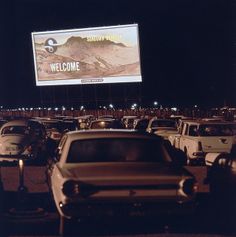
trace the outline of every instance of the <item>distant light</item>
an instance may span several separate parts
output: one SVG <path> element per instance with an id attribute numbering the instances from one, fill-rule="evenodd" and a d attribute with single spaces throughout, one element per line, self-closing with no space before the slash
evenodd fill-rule
<path id="1" fill-rule="evenodd" d="M 109 104 L 110 109 L 111 108 L 114 108 L 113 104 Z"/>
<path id="2" fill-rule="evenodd" d="M 174 107 L 170 109 L 173 111 L 177 111 L 177 109 L 178 108 Z"/>
<path id="3" fill-rule="evenodd" d="M 30 110 L 31 111 L 34 109 L 31 107 Z"/>
<path id="4" fill-rule="evenodd" d="M 153 106 L 155 106 L 159 105 L 158 104 L 157 100 L 156 102 L 155 100 L 153 104 L 155 105 Z"/>
<path id="5" fill-rule="evenodd" d="M 135 110 L 137 107 L 137 103 L 134 103 L 131 107 L 132 110 Z"/>
<path id="6" fill-rule="evenodd" d="M 106 106 L 103 106 L 103 109 L 107 109 Z"/>
<path id="7" fill-rule="evenodd" d="M 56 108 L 53 110 L 58 111 L 58 107 L 54 107 Z"/>
<path id="8" fill-rule="evenodd" d="M 62 105 L 62 110 L 65 111 L 67 109 L 63 106 Z"/>
<path id="9" fill-rule="evenodd" d="M 196 108 L 199 106 L 195 105 L 193 106 Z"/>
<path id="10" fill-rule="evenodd" d="M 48 110 L 49 111 L 53 108 L 49 107 Z"/>
<path id="11" fill-rule="evenodd" d="M 72 112 L 74 109 L 72 106 L 71 108 Z"/>
<path id="12" fill-rule="evenodd" d="M 84 108 L 83 104 L 80 108 L 80 110 L 83 110 Z"/>

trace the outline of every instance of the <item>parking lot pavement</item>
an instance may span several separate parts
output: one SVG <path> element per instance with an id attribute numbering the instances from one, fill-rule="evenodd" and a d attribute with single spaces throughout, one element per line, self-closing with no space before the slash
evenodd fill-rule
<path id="1" fill-rule="evenodd" d="M 48 192 L 48 187 L 46 183 L 45 168 L 45 166 L 25 166 L 24 171 L 24 181 L 25 185 L 30 193 L 41 193 Z M 1 167 L 1 172 L 2 180 L 5 192 L 6 191 L 11 191 L 13 192 L 17 190 L 19 185 L 19 169 L 16 165 L 16 167 Z"/>
<path id="2" fill-rule="evenodd" d="M 207 174 L 207 170 L 206 166 L 186 166 L 187 169 L 195 176 L 199 186 L 198 188 L 198 192 L 201 193 L 209 193 L 209 185 L 204 183 L 204 179 L 205 179 Z"/>

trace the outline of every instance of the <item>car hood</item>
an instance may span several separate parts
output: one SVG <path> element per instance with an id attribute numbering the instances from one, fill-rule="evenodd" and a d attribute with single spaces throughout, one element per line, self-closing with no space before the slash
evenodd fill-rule
<path id="1" fill-rule="evenodd" d="M 1 136 L 0 137 L 0 154 L 8 155 L 12 154 L 11 155 L 19 154 L 23 151 L 26 146 L 30 144 L 30 141 L 28 136 L 18 135 L 3 135 Z"/>
<path id="2" fill-rule="evenodd" d="M 57 167 L 60 169 L 62 176 L 66 179 L 71 179 L 76 180 L 97 185 L 102 184 L 102 185 L 121 184 L 131 185 L 138 184 L 160 184 L 177 183 L 184 177 L 193 177 L 188 171 L 183 168 L 179 167 L 175 167 L 170 165 L 166 165 L 154 163 L 95 163 L 85 163 L 83 164 L 66 164 L 62 167 Z"/>

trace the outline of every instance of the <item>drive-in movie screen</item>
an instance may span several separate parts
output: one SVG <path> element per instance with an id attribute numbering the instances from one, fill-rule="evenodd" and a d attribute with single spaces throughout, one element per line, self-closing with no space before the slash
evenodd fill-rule
<path id="1" fill-rule="evenodd" d="M 32 38 L 33 48 L 35 68 L 36 85 L 40 86 L 49 85 L 62 85 L 85 84 L 110 83 L 137 82 L 141 82 L 140 55 L 139 51 L 138 28 L 137 24 L 123 25 L 105 27 L 87 28 L 81 29 L 40 32 L 32 32 Z"/>

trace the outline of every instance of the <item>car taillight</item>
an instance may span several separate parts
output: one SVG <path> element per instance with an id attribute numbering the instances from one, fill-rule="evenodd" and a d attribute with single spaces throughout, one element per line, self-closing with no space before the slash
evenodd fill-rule
<path id="1" fill-rule="evenodd" d="M 26 152 L 31 153 L 33 150 L 32 146 L 30 145 L 26 147 L 25 146 L 25 151 L 28 151 Z"/>
<path id="2" fill-rule="evenodd" d="M 63 194 L 69 197 L 72 197 L 79 194 L 80 192 L 80 188 L 78 183 L 74 181 L 68 181 L 64 183 L 62 190 Z"/>
<path id="3" fill-rule="evenodd" d="M 66 181 L 63 186 L 62 189 L 63 194 L 67 196 L 68 197 L 73 197 L 78 196 L 82 198 L 85 198 L 97 192 L 98 190 L 98 188 L 90 184 L 85 183 L 81 182 L 74 181 L 72 180 L 68 180 L 70 181 Z"/>
<path id="4" fill-rule="evenodd" d="M 196 180 L 192 178 L 188 178 L 190 179 L 185 179 L 180 182 L 180 187 L 182 191 L 185 195 L 190 196 L 194 195 L 197 191 L 198 186 Z"/>

